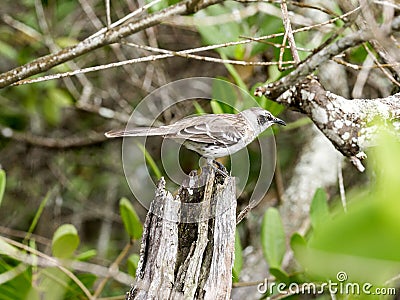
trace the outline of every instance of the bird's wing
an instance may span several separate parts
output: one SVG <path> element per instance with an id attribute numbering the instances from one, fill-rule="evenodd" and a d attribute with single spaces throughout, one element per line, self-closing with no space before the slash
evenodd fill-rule
<path id="1" fill-rule="evenodd" d="M 212 144 L 226 146 L 236 144 L 245 134 L 245 120 L 239 115 L 224 114 L 222 115 L 207 115 L 191 117 L 183 119 L 172 125 L 176 128 L 176 132 L 168 137 L 184 140 L 189 140 L 200 143 Z"/>

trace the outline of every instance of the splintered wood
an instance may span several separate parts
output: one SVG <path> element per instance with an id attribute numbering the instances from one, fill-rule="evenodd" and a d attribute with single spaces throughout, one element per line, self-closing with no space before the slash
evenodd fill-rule
<path id="1" fill-rule="evenodd" d="M 155 197 L 152 203 L 145 222 L 140 254 L 140 259 L 134 284 L 127 294 L 126 300 L 149 299 L 230 299 L 232 279 L 232 270 L 234 258 L 234 248 L 236 217 L 235 179 L 231 177 L 225 177 L 215 172 L 213 168 L 208 166 L 203 168 L 199 176 L 194 170 L 180 188 L 178 193 L 174 198 L 169 191 L 165 190 L 165 181 L 163 177 L 158 184 Z"/>

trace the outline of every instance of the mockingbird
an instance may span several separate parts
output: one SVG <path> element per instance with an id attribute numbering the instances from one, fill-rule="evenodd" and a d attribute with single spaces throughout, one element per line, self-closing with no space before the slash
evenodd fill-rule
<path id="1" fill-rule="evenodd" d="M 278 118 L 274 117 L 270 112 L 259 107 L 254 107 L 235 114 L 213 114 L 197 115 L 184 118 L 172 124 L 159 127 L 139 127 L 126 130 L 122 130 L 110 131 L 104 134 L 109 138 L 122 137 L 147 136 L 161 136 L 172 139 L 184 145 L 185 147 L 198 153 L 209 160 L 230 155 L 240 150 L 245 147 L 250 143 L 261 133 L 274 124 L 286 125 L 286 123 Z"/>

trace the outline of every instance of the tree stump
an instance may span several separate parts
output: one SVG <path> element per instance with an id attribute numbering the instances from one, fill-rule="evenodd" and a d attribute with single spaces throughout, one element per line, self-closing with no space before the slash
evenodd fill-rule
<path id="1" fill-rule="evenodd" d="M 184 181 L 175 197 L 165 189 L 165 179 L 161 179 L 158 184 L 155 197 L 146 218 L 141 245 L 140 258 L 136 274 L 136 279 L 126 297 L 127 300 L 148 299 L 230 299 L 232 279 L 232 270 L 234 258 L 234 249 L 236 218 L 235 178 L 228 176 L 223 176 L 209 166 L 203 168 L 199 177 L 196 171 L 192 171 L 188 179 Z"/>

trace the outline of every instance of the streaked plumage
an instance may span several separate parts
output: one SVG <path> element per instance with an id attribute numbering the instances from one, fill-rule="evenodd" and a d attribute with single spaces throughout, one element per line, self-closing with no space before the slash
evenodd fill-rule
<path id="1" fill-rule="evenodd" d="M 207 158 L 216 158 L 226 156 L 234 153 L 245 147 L 257 137 L 262 132 L 272 125 L 277 124 L 285 125 L 285 122 L 275 117 L 268 111 L 258 107 L 253 107 L 237 114 L 211 114 L 187 117 L 169 125 L 158 127 L 139 127 L 127 130 L 107 132 L 105 135 L 110 138 L 118 137 L 141 136 L 163 136 L 174 140 L 181 143 L 187 148 L 194 151 Z"/>

